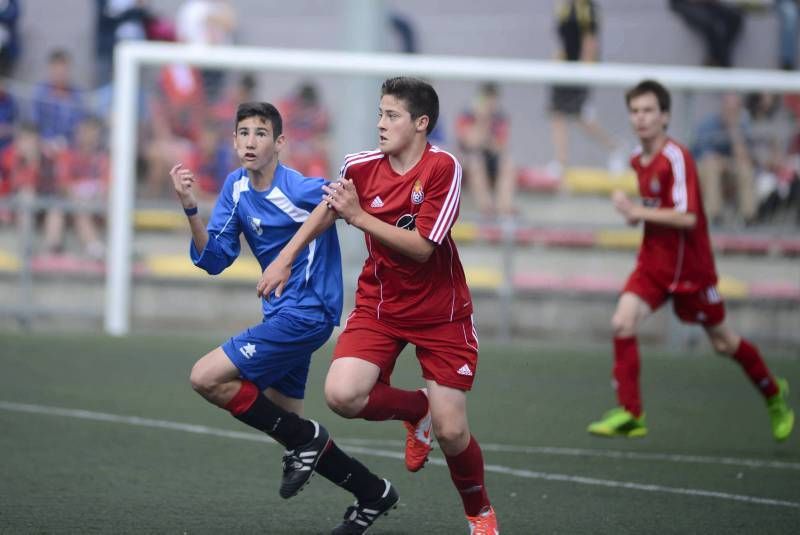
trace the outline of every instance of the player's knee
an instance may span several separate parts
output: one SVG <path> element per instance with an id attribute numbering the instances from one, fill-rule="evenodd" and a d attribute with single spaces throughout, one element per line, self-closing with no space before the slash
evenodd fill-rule
<path id="1" fill-rule="evenodd" d="M 635 335 L 635 322 L 630 319 L 620 314 L 614 314 L 611 321 L 611 324 L 613 331 L 615 337 L 627 337 Z"/>
<path id="2" fill-rule="evenodd" d="M 196 392 L 205 398 L 212 396 L 219 385 L 219 383 L 211 373 L 198 362 L 193 367 L 190 373 L 189 379 L 192 387 Z"/>
<path id="3" fill-rule="evenodd" d="M 468 430 L 465 426 L 461 425 L 457 422 L 451 421 L 435 421 L 433 423 L 433 430 L 436 437 L 442 448 L 446 450 L 449 445 L 458 445 L 464 442 L 464 440 L 468 438 Z"/>
<path id="4" fill-rule="evenodd" d="M 733 353 L 735 349 L 728 340 L 724 337 L 718 336 L 720 337 L 711 337 L 711 343 L 713 348 L 718 354 L 723 355 L 729 355 Z"/>
<path id="5" fill-rule="evenodd" d="M 325 386 L 325 398 L 329 408 L 341 416 L 348 418 L 355 418 L 359 413 L 363 405 L 358 395 L 348 389 L 338 386 L 327 384 Z"/>

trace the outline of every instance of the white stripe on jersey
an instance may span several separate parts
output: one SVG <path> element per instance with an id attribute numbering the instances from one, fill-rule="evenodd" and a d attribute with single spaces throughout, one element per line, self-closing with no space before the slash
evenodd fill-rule
<path id="1" fill-rule="evenodd" d="M 454 222 L 460 199 L 462 170 L 458 161 L 453 155 L 434 146 L 429 149 L 433 152 L 446 154 L 454 161 L 454 174 L 451 182 L 451 186 L 438 217 L 428 238 L 438 244 L 440 244 L 451 227 Z"/>
<path id="2" fill-rule="evenodd" d="M 384 154 L 378 150 L 374 150 L 372 151 L 365 151 L 358 153 L 347 155 L 345 157 L 344 163 L 339 172 L 339 178 L 344 178 L 346 171 L 351 164 L 361 163 L 383 158 Z"/>
<path id="3" fill-rule="evenodd" d="M 249 177 L 245 174 L 238 180 L 233 184 L 232 193 L 232 197 L 235 204 L 238 203 L 240 196 L 241 192 L 245 191 L 249 191 Z"/>
<path id="4" fill-rule="evenodd" d="M 668 142 L 663 151 L 670 162 L 673 176 L 673 182 L 672 195 L 675 210 L 685 212 L 688 210 L 688 197 L 686 179 L 686 165 L 683 152 L 678 146 L 671 142 Z"/>
<path id="5" fill-rule="evenodd" d="M 232 185 L 232 198 L 234 205 L 228 218 L 217 235 L 216 238 L 223 234 L 227 226 L 233 218 L 237 208 L 240 197 L 242 191 L 249 191 L 249 177 L 245 174 Z"/>
<path id="6" fill-rule="evenodd" d="M 463 332 L 466 345 L 477 352 L 479 347 L 473 345 L 469 342 L 464 324 L 462 322 L 462 332 Z M 475 329 L 474 324 L 473 315 L 470 316 L 471 329 L 471 333 L 477 345 L 478 344 L 477 333 Z"/>
<path id="7" fill-rule="evenodd" d="M 313 261 L 315 256 L 317 242 L 316 238 L 308 244 L 308 252 L 306 268 L 305 273 L 305 282 L 308 283 L 311 275 L 311 270 Z"/>
<path id="8" fill-rule="evenodd" d="M 294 221 L 300 223 L 304 223 L 310 214 L 309 212 L 297 206 L 277 187 L 274 187 L 265 198 L 274 204 L 285 213 Z"/>

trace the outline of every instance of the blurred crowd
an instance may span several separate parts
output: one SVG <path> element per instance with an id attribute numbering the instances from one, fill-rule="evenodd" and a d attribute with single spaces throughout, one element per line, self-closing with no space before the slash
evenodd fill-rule
<path id="1" fill-rule="evenodd" d="M 100 218 L 111 178 L 108 149 L 114 45 L 123 40 L 158 40 L 211 45 L 236 43 L 238 13 L 229 0 L 185 0 L 172 19 L 162 17 L 148 0 L 96 0 L 94 81 L 76 83 L 68 50 L 50 49 L 45 76 L 32 88 L 21 90 L 13 75 L 17 61 L 26 61 L 17 28 L 21 0 L 0 2 L 0 200 L 17 193 L 70 200 L 77 209 L 67 211 L 58 203 L 36 216 L 43 232 L 43 252 L 58 254 L 64 250 L 66 228 L 73 228 L 84 254 L 97 259 L 104 255 Z M 713 225 L 761 223 L 791 211 L 793 220 L 800 225 L 800 95 L 729 94 L 719 97 L 719 109 L 698 120 L 690 142 L 697 159 L 708 216 Z M 262 99 L 256 75 L 174 64 L 147 73 L 140 104 L 138 196 L 159 200 L 169 195 L 168 170 L 178 160 L 196 171 L 202 195 L 211 202 L 228 172 L 237 165 L 230 140 L 236 106 L 239 102 Z M 446 139 L 444 125 L 436 129 L 431 140 L 447 147 L 459 156 L 474 206 L 484 217 L 520 215 L 515 200 L 520 169 L 509 152 L 510 115 L 504 111 L 502 88 L 493 82 L 480 83 L 473 98 L 452 121 L 453 140 Z M 275 104 L 282 113 L 289 146 L 282 155 L 283 161 L 308 176 L 331 176 L 337 156 L 330 153 L 331 120 L 319 87 L 312 81 L 303 81 Z M 584 86 L 553 86 L 548 106 L 554 156 L 543 172 L 559 181 L 569 168 L 569 129 L 575 123 L 607 152 L 609 173 L 620 174 L 626 166 L 627 147 L 598 124 L 591 105 L 591 90 Z M 701 36 L 704 47 L 699 64 L 723 67 L 735 66 L 735 46 L 747 13 L 733 3 L 714 0 L 665 0 L 674 14 Z M 556 0 L 553 29 L 561 61 L 600 62 L 601 0 Z M 776 68 L 796 68 L 798 0 L 764 0 L 779 21 Z M 419 51 L 414 27 L 408 19 L 391 12 L 389 23 L 400 39 L 402 52 Z M 13 212 L 0 204 L 0 225 L 14 223 Z"/>

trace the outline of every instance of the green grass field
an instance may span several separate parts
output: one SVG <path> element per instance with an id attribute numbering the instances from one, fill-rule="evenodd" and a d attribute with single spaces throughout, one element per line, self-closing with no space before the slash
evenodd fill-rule
<path id="1" fill-rule="evenodd" d="M 285 502 L 278 495 L 281 450 L 192 392 L 186 376 L 194 360 L 220 341 L 206 337 L 133 337 L 121 340 L 99 337 L 0 334 L 0 533 L 329 533 L 352 498 L 319 477 L 297 497 Z M 783 445 L 772 442 L 764 404 L 737 367 L 717 357 L 669 355 L 643 351 L 643 386 L 650 436 L 634 441 L 597 439 L 584 433 L 586 424 L 612 406 L 609 347 L 591 351 L 524 346 L 502 347 L 483 344 L 478 376 L 469 407 L 473 432 L 484 447 L 488 487 L 504 534 L 561 533 L 800 533 L 800 429 Z M 401 458 L 404 433 L 398 422 L 374 423 L 344 420 L 328 410 L 320 394 L 330 351 L 326 346 L 315 358 L 307 394 L 307 414 L 324 422 L 340 444 L 397 486 L 401 496 L 399 509 L 376 523 L 373 533 L 467 533 L 459 501 L 438 452 L 418 475 L 405 472 Z M 800 391 L 800 356 L 783 354 L 769 358 L 775 372 L 784 376 Z M 420 386 L 418 364 L 408 352 L 398 365 L 395 384 L 406 387 Z M 793 405 L 800 409 L 800 395 L 792 394 Z"/>

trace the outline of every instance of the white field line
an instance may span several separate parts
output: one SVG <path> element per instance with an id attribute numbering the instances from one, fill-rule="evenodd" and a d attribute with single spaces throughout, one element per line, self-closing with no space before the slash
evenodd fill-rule
<path id="1" fill-rule="evenodd" d="M 523 469 L 517 469 L 500 465 L 486 464 L 485 471 L 529 479 L 536 479 L 631 490 L 713 498 L 761 505 L 800 508 L 800 502 L 789 501 L 689 488 L 671 487 L 659 485 L 601 479 L 588 477 L 551 473 L 539 472 Z M 23 412 L 122 424 L 134 426 L 165 429 L 242 440 L 270 443 L 276 442 L 263 434 L 222 430 L 205 426 L 162 420 L 120 415 L 84 410 L 0 401 L 0 409 L 13 412 Z M 404 456 L 399 450 L 382 450 L 361 446 L 353 445 L 347 447 L 348 451 L 372 456 L 400 459 Z M 428 463 L 439 466 L 446 466 L 446 462 L 438 458 L 431 458 Z M 348 443 L 364 442 L 358 438 Z"/>
<path id="2" fill-rule="evenodd" d="M 800 462 L 777 461 L 762 459 L 702 456 L 681 454 L 648 453 L 614 450 L 600 450 L 575 448 L 553 447 L 519 446 L 480 442 L 482 451 L 536 455 L 568 456 L 575 457 L 596 457 L 629 460 L 703 464 L 716 464 L 738 466 L 748 468 L 766 468 L 800 470 Z M 337 440 L 343 443 L 368 446 L 403 447 L 403 442 L 395 440 L 354 438 Z"/>

